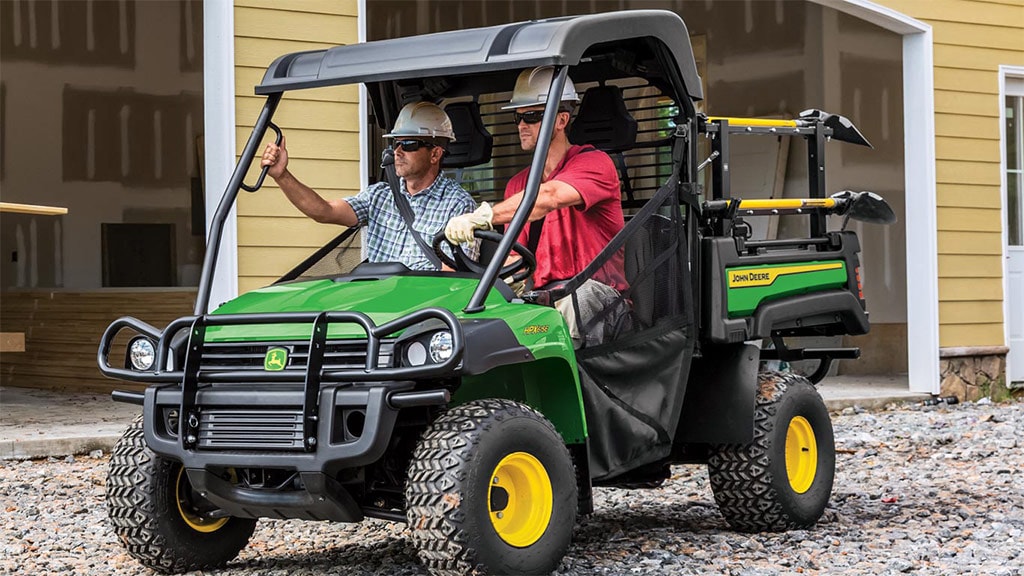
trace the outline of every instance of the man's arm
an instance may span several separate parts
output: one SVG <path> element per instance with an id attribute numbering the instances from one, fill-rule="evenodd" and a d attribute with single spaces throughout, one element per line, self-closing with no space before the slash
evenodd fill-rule
<path id="1" fill-rule="evenodd" d="M 541 184 L 538 194 L 538 198 L 528 218 L 530 222 L 541 219 L 549 213 L 561 208 L 580 205 L 584 203 L 582 196 L 576 188 L 569 184 L 558 180 L 552 180 Z M 520 191 L 492 207 L 493 213 L 492 225 L 501 225 L 509 223 L 522 201 L 525 191 Z"/>
<path id="2" fill-rule="evenodd" d="M 286 169 L 283 174 L 275 180 L 278 185 L 292 204 L 307 216 L 320 223 L 328 223 L 354 227 L 358 222 L 358 218 L 349 203 L 344 200 L 339 199 L 328 201 L 297 179 Z"/>
<path id="3" fill-rule="evenodd" d="M 358 223 L 358 218 L 350 204 L 343 200 L 327 201 L 317 193 L 294 177 L 287 169 L 288 157 L 285 140 L 283 138 L 280 147 L 270 142 L 267 146 L 261 160 L 261 166 L 269 166 L 268 173 L 274 180 L 292 204 L 307 216 L 320 223 L 330 223 L 348 226 L 353 226 Z"/>
<path id="4" fill-rule="evenodd" d="M 473 212 L 451 218 L 445 228 L 445 233 L 448 240 L 454 243 L 464 243 L 473 241 L 474 230 L 479 229 L 491 230 L 494 225 L 508 224 L 523 200 L 524 192 L 520 191 L 492 207 L 489 203 L 484 202 Z M 527 221 L 535 221 L 560 208 L 585 204 L 583 197 L 575 187 L 562 181 L 552 180 L 541 185 L 535 205 Z"/>

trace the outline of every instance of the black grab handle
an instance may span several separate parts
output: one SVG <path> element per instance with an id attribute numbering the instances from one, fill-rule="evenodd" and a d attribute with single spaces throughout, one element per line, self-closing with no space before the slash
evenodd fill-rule
<path id="1" fill-rule="evenodd" d="M 240 184 L 241 188 L 249 192 L 256 192 L 262 185 L 269 170 L 269 166 L 264 166 L 261 171 L 260 175 L 255 185 L 251 187 L 243 182 Z M 276 134 L 275 145 L 280 145 L 283 137 L 281 129 L 275 124 L 269 121 L 268 125 Z"/>

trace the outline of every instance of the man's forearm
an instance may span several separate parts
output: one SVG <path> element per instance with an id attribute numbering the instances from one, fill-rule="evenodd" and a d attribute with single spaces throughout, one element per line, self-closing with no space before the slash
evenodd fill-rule
<path id="1" fill-rule="evenodd" d="M 492 206 L 493 212 L 492 225 L 504 225 L 509 223 L 522 201 L 523 195 L 523 191 L 516 194 Z"/>
<path id="2" fill-rule="evenodd" d="M 542 184 L 538 193 L 538 197 L 528 219 L 529 222 L 539 220 L 551 212 L 560 208 L 582 204 L 582 196 L 571 186 L 559 181 L 551 181 Z M 525 191 L 521 191 L 492 207 L 494 216 L 491 222 L 495 225 L 503 225 L 509 223 L 522 202 Z"/>
<path id="3" fill-rule="evenodd" d="M 352 226 L 356 224 L 358 220 L 354 212 L 346 202 L 336 201 L 330 203 L 313 190 L 295 178 L 287 169 L 276 181 L 278 185 L 292 204 L 304 214 L 314 220 L 321 223 L 331 223 Z"/>

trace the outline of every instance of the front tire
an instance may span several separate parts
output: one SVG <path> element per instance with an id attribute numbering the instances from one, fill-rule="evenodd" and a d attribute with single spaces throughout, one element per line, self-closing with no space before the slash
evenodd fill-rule
<path id="1" fill-rule="evenodd" d="M 578 506 L 575 468 L 562 438 L 547 419 L 528 406 L 508 400 L 490 399 L 474 401 L 451 409 L 434 422 L 422 436 L 411 461 L 406 492 L 408 522 L 422 562 L 434 573 L 447 575 L 480 574 L 548 574 L 557 568 L 571 541 Z"/>
<path id="2" fill-rule="evenodd" d="M 831 494 L 835 469 L 835 452 L 833 432 L 827 408 L 814 386 L 802 375 L 762 371 L 759 375 L 759 388 L 755 411 L 754 439 L 750 444 L 714 446 L 708 463 L 709 479 L 720 512 L 734 529 L 751 532 L 784 530 L 810 527 L 822 516 Z"/>
<path id="3" fill-rule="evenodd" d="M 251 537 L 257 520 L 217 516 L 212 505 L 193 491 L 181 464 L 161 457 L 150 450 L 145 443 L 142 417 L 138 416 L 113 448 L 107 477 L 106 496 L 108 515 L 114 531 L 131 555 L 144 565 L 162 573 L 176 573 L 220 567 L 235 558 Z"/>

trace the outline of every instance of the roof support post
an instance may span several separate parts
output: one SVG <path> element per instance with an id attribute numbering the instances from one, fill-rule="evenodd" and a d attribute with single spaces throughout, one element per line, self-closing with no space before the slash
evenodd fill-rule
<path id="1" fill-rule="evenodd" d="M 265 105 L 258 118 L 251 135 L 238 161 L 211 223 L 194 312 L 197 317 L 206 314 L 216 267 L 224 224 L 234 204 L 240 187 L 248 169 L 264 136 L 271 119 L 281 98 L 281 93 L 275 93 L 268 96 Z"/>
<path id="2" fill-rule="evenodd" d="M 538 138 L 522 200 L 503 236 L 494 256 L 485 271 L 464 312 L 475 313 L 484 310 L 486 297 L 497 278 L 498 273 L 510 253 L 512 245 L 527 222 L 537 199 L 560 102 L 559 98 L 552 98 L 551 95 L 561 95 L 568 75 L 568 66 L 557 67 L 550 87 Z"/>

